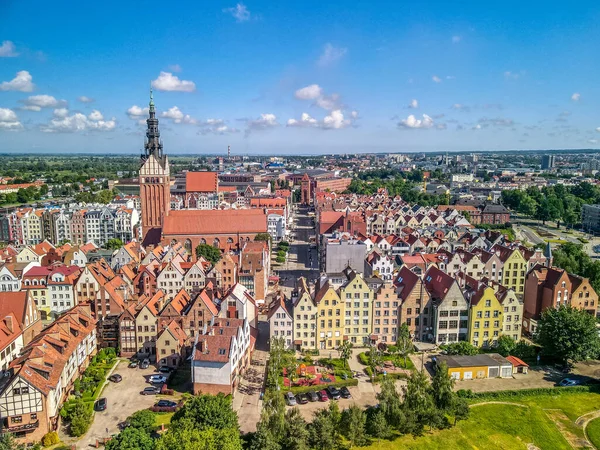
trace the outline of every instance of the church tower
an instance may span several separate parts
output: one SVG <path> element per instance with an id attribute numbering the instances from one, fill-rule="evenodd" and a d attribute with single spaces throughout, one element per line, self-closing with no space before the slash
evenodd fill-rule
<path id="1" fill-rule="evenodd" d="M 143 241 L 144 245 L 156 244 L 160 242 L 164 215 L 168 213 L 170 206 L 170 170 L 167 156 L 163 154 L 163 146 L 161 141 L 153 98 L 152 88 L 150 94 L 149 113 L 144 150 L 144 154 L 140 157 L 140 165 L 139 176 Z"/>

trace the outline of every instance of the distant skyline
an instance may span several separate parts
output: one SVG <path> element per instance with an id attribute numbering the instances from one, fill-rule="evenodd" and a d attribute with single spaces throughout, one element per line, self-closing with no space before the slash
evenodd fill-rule
<path id="1" fill-rule="evenodd" d="M 600 69 L 600 8 L 593 1 L 578 1 L 576 6 L 543 2 L 426 2 L 263 2 L 121 2 L 83 3 L 76 7 L 68 2 L 49 3 L 35 0 L 25 3 L 12 1 L 0 3 L 0 152 L 40 152 L 136 154 L 141 152 L 151 84 L 153 88 L 165 150 L 168 154 L 223 154 L 230 144 L 233 154 L 317 154 L 386 152 L 477 151 L 600 148 L 600 86 L 596 79 Z"/>

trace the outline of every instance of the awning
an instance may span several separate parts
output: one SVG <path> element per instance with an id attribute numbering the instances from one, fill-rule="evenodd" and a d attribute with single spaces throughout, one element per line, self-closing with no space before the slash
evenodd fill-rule
<path id="1" fill-rule="evenodd" d="M 294 340 L 294 345 L 302 345 L 303 341 L 301 340 Z"/>
<path id="2" fill-rule="evenodd" d="M 278 281 L 280 280 L 279 276 L 269 276 L 269 281 Z"/>

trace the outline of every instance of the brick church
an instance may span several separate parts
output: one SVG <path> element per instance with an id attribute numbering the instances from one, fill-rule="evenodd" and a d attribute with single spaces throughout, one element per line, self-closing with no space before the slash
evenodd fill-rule
<path id="1" fill-rule="evenodd" d="M 171 198 L 171 174 L 167 155 L 163 151 L 163 144 L 160 138 L 159 123 L 151 90 L 144 153 L 141 157 L 139 175 L 143 242 L 145 246 L 177 241 L 182 243 L 191 254 L 198 244 L 210 244 L 224 251 L 240 250 L 245 242 L 252 241 L 258 233 L 268 232 L 267 215 L 263 209 L 189 209 L 190 202 L 186 200 L 186 208 L 174 211 L 170 210 Z M 194 184 L 209 185 L 218 189 L 218 180 L 215 172 L 188 172 L 186 179 L 194 180 Z M 200 183 L 198 179 L 210 179 L 211 183 Z M 186 191 L 192 189 L 198 190 L 193 186 L 187 186 Z"/>

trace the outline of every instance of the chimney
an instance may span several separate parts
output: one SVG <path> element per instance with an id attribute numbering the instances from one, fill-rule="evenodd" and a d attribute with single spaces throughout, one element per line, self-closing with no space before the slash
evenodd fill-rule
<path id="1" fill-rule="evenodd" d="M 205 337 L 203 340 L 203 352 L 204 354 L 208 354 L 208 349 L 207 340 Z"/>
<path id="2" fill-rule="evenodd" d="M 14 331 L 14 327 L 13 320 L 12 316 L 6 316 L 4 319 L 5 324 L 12 334 Z"/>

